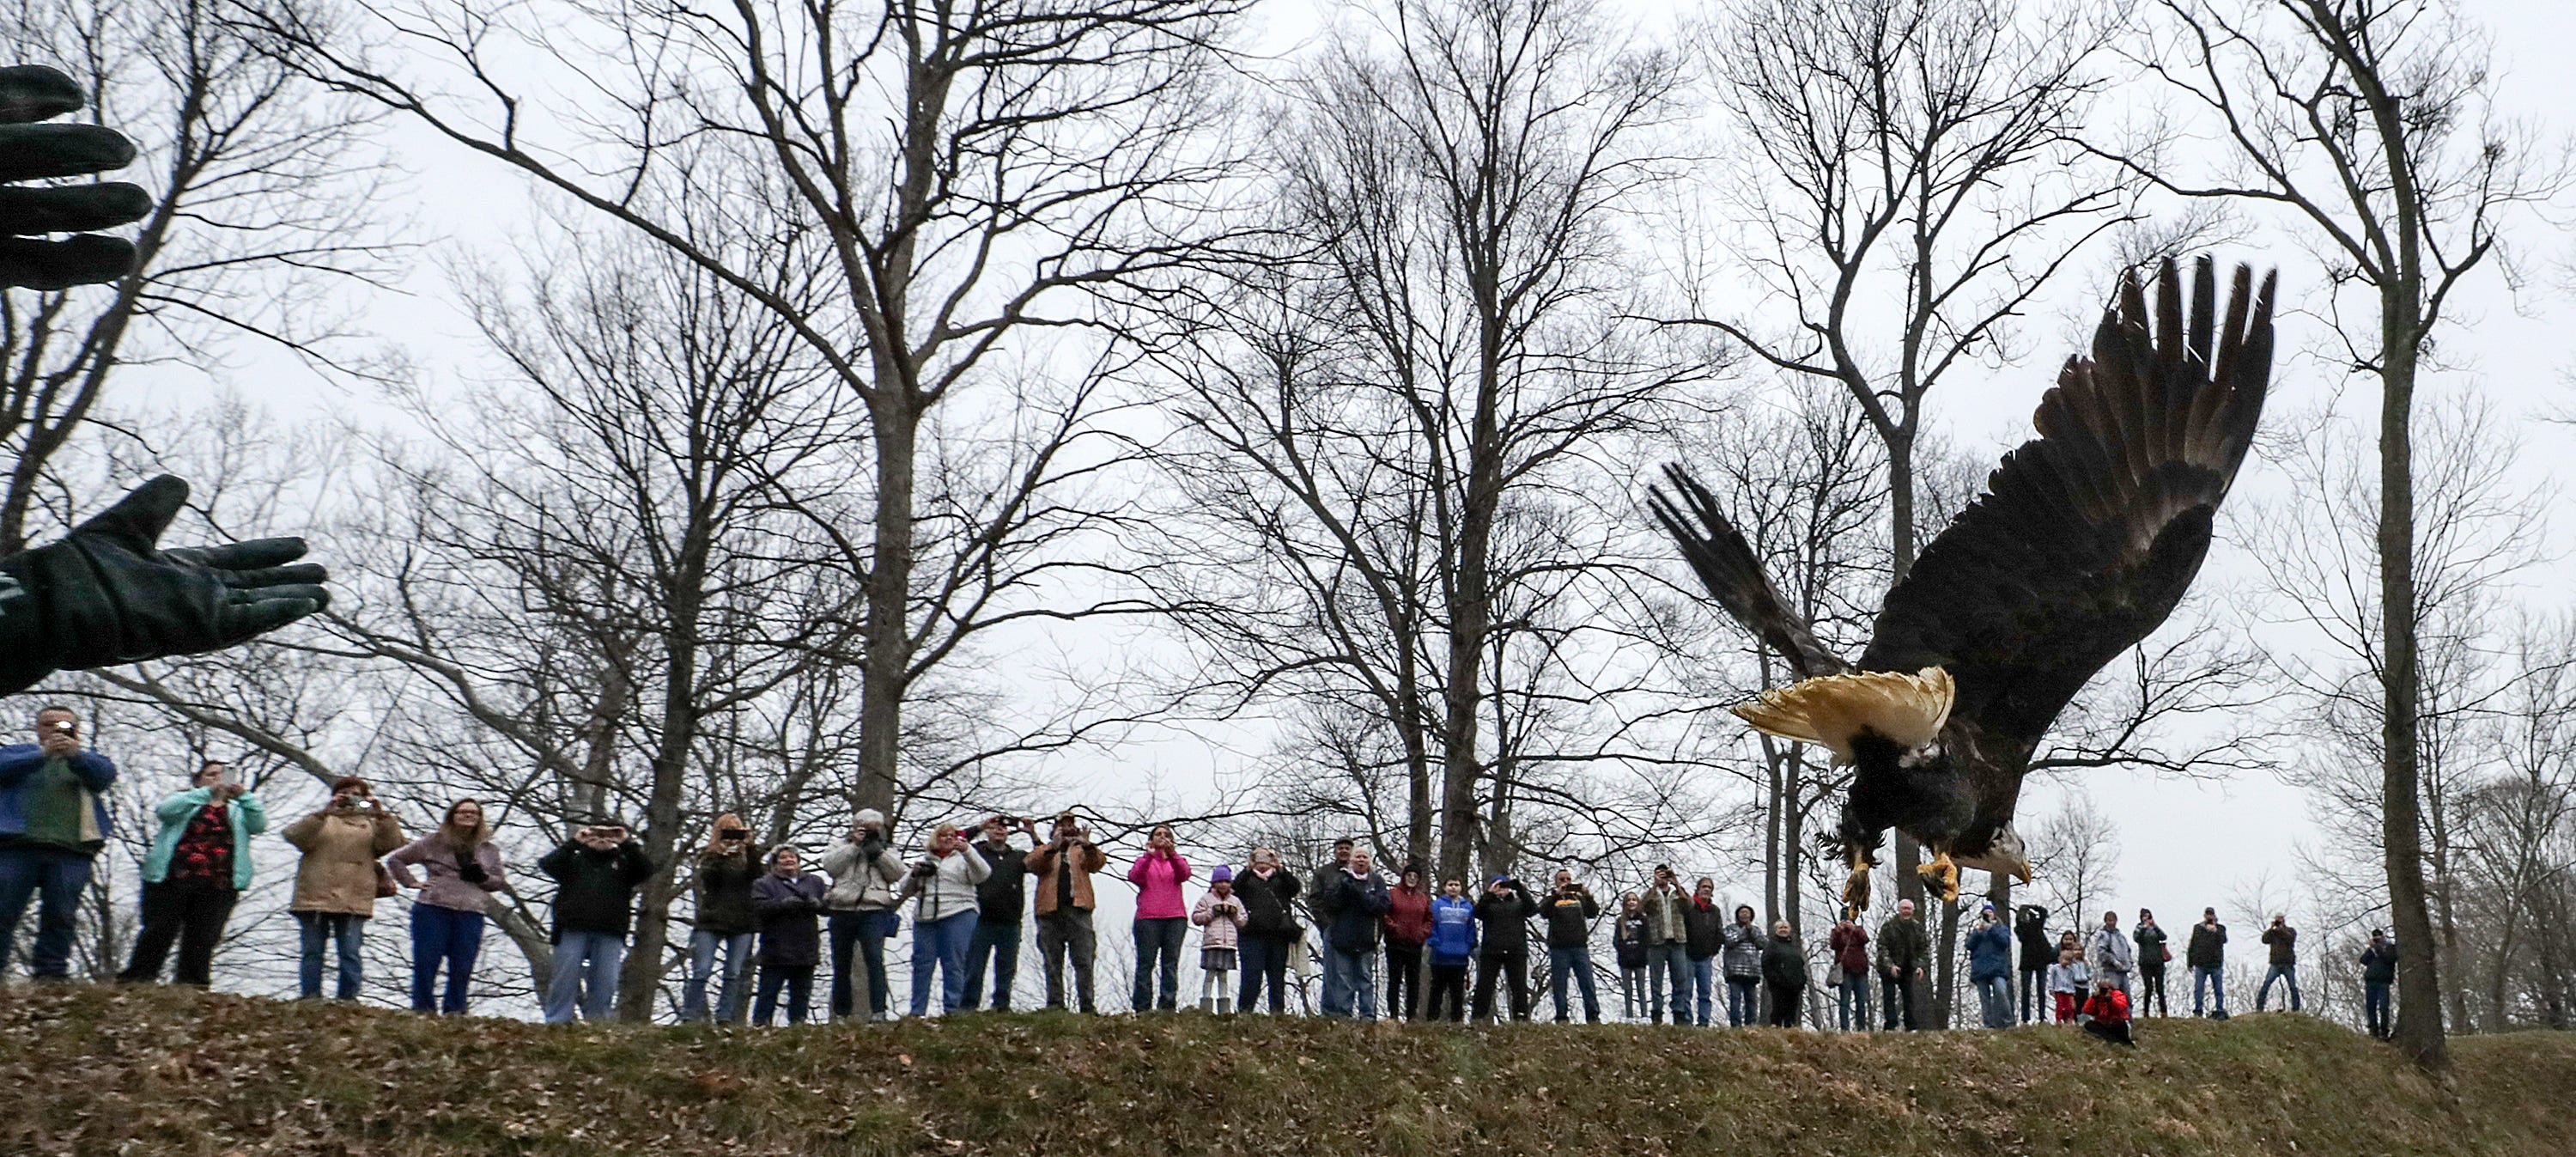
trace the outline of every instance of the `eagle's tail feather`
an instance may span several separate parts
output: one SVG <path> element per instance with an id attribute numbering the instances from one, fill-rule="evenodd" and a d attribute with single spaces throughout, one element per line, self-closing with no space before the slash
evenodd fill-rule
<path id="1" fill-rule="evenodd" d="M 1842 764 L 1853 761 L 1852 737 L 1865 729 L 1910 749 L 1928 744 L 1945 724 L 1955 691 L 1949 673 L 1938 667 L 1928 667 L 1916 673 L 1877 672 L 1824 676 L 1763 692 L 1755 701 L 1734 706 L 1729 710 L 1757 729 L 1783 738 L 1826 746 Z"/>

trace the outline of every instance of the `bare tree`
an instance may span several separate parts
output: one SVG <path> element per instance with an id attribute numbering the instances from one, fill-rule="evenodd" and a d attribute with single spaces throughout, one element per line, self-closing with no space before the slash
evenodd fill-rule
<path id="1" fill-rule="evenodd" d="M 64 0 L 9 8 L 0 26 L 9 59 L 49 62 L 71 70 L 88 93 L 93 116 L 135 139 L 141 162 L 120 177 L 145 186 L 156 205 L 138 227 L 136 270 L 110 286 L 44 293 L 0 292 L 0 451 L 9 457 L 0 480 L 0 554 L 25 549 L 30 533 L 43 529 L 44 507 L 68 505 L 46 473 L 84 426 L 104 416 L 109 384 L 120 367 L 168 362 L 212 372 L 234 338 L 249 338 L 323 360 L 333 359 L 346 314 L 332 295 L 388 274 L 393 248 L 369 217 L 387 170 L 370 147 L 367 110 L 303 83 L 217 19 L 218 0 Z"/>
<path id="2" fill-rule="evenodd" d="M 2257 3 L 2163 0 L 2153 35 L 2134 52 L 2200 124 L 2233 146 L 2217 166 L 2195 166 L 2150 146 L 2099 150 L 2163 192 L 2194 199 L 2225 199 L 2276 210 L 2319 250 L 2331 280 L 2326 306 L 2336 319 L 2350 303 L 2361 316 L 2334 329 L 2346 365 L 2380 384 L 2378 508 L 2373 534 L 2379 620 L 2372 675 L 2378 687 L 2384 863 L 2400 954 L 2398 1044 L 2427 1068 L 2447 1065 L 2422 840 L 2423 676 L 2417 630 L 2426 617 L 2418 580 L 2414 437 L 2415 392 L 2453 290 L 2483 265 L 2501 264 L 2502 228 L 2514 207 L 2550 196 L 2565 180 L 2562 160 L 2534 152 L 2496 115 L 2486 49 L 2475 28 L 2437 0 L 2267 0 Z"/>

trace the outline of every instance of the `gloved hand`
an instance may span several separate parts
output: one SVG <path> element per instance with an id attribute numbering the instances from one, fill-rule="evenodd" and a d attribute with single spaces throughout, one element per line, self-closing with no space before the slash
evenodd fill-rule
<path id="1" fill-rule="evenodd" d="M 152 198 L 143 188 L 129 183 L 113 182 L 61 187 L 22 187 L 0 184 L 0 285 L 49 290 L 117 280 L 133 270 L 137 252 L 130 241 L 84 233 L 137 221 L 152 212 Z M 70 77 L 48 66 L 25 65 L 0 68 L 0 183 L 85 175 L 122 168 L 133 161 L 136 150 L 122 134 L 96 125 L 30 123 L 76 111 L 85 105 L 84 93 Z M 34 239 L 31 234 L 75 233 L 63 240 Z"/>
<path id="2" fill-rule="evenodd" d="M 288 565 L 307 551 L 301 538 L 273 538 L 199 548 L 156 549 L 155 543 L 184 503 L 189 490 L 185 481 L 166 475 L 146 483 L 57 542 L 0 560 L 0 694 L 23 689 L 58 669 L 80 669 L 211 651 L 241 643 L 327 606 L 326 569 L 313 563 Z"/>
<path id="3" fill-rule="evenodd" d="M 489 874 L 480 863 L 476 853 L 460 851 L 456 853 L 459 880 L 469 884 L 480 885 L 488 882 Z"/>

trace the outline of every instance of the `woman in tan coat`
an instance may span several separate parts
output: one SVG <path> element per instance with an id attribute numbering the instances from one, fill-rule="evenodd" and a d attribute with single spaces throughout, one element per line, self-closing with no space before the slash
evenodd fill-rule
<path id="1" fill-rule="evenodd" d="M 362 978 L 361 948 L 365 921 L 372 916 L 379 889 L 379 859 L 406 843 L 398 821 L 375 801 L 365 780 L 346 775 L 333 782 L 330 805 L 286 827 L 282 837 L 303 854 L 290 907 L 301 927 L 300 996 L 309 999 L 321 996 L 322 959 L 326 941 L 337 941 L 337 999 L 356 1000 Z"/>

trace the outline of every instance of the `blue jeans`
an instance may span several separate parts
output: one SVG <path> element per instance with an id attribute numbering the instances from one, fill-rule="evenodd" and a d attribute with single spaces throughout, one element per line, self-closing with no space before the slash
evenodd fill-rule
<path id="1" fill-rule="evenodd" d="M 413 958 L 411 1005 L 413 1011 L 427 1013 L 435 1007 L 450 1015 L 462 1015 L 467 1009 L 468 989 L 484 932 L 485 916 L 482 912 L 467 912 L 424 903 L 414 903 L 410 917 Z M 434 1005 L 438 975 L 443 963 L 449 976 L 443 1004 Z"/>
<path id="2" fill-rule="evenodd" d="M 613 1013 L 626 946 L 623 936 L 601 932 L 561 929 L 552 956 L 552 974 L 542 1004 L 546 1023 L 563 1023 L 573 1020 L 577 1009 L 584 1020 L 604 1020 Z"/>
<path id="3" fill-rule="evenodd" d="M 1685 994 L 1685 983 L 1691 967 L 1684 942 L 1669 942 L 1660 944 L 1650 944 L 1647 949 L 1647 966 L 1651 993 L 1650 1018 L 1659 1019 L 1665 1006 L 1664 993 L 1669 978 L 1673 1024 L 1689 1023 L 1690 1011 Z"/>
<path id="4" fill-rule="evenodd" d="M 964 1006 L 966 955 L 974 933 L 977 912 L 967 911 L 934 920 L 915 920 L 913 928 L 911 1016 L 927 1016 L 934 968 L 940 977 L 943 1012 L 956 1013 Z"/>
<path id="5" fill-rule="evenodd" d="M 1377 1015 L 1374 975 L 1375 949 L 1344 950 L 1327 946 L 1324 953 L 1324 974 L 1325 984 L 1323 1014 L 1328 1017 L 1351 1018 L 1373 1021 Z"/>
<path id="6" fill-rule="evenodd" d="M 2274 964 L 2269 967 L 2264 980 L 2258 990 L 2257 1011 L 2263 1011 L 2266 1005 L 2269 991 L 2276 980 L 2287 981 L 2290 1011 L 2301 1011 L 2302 1001 L 2297 979 L 2295 965 Z"/>
<path id="7" fill-rule="evenodd" d="M 1838 1027 L 1844 1031 L 1868 1031 L 1870 1026 L 1868 987 L 1870 977 L 1867 971 L 1843 971 L 1838 1000 Z"/>
<path id="8" fill-rule="evenodd" d="M 2205 994 L 2214 992 L 2216 1012 L 2226 1013 L 2223 976 L 2220 968 L 2195 966 L 2191 968 L 2194 984 L 2193 1013 L 2195 1017 L 2203 1016 L 2203 999 Z"/>
<path id="9" fill-rule="evenodd" d="M 308 1000 L 322 996 L 323 957 L 327 945 L 336 940 L 337 954 L 337 999 L 354 1001 L 358 998 L 363 976 L 361 951 L 366 917 L 343 913 L 295 912 L 301 930 L 300 943 L 299 996 Z"/>
<path id="10" fill-rule="evenodd" d="M 1186 917 L 1136 918 L 1132 927 L 1136 951 L 1135 970 L 1131 1007 L 1140 1012 L 1153 1008 L 1172 1012 L 1177 1006 L 1179 956 L 1185 943 L 1189 923 Z M 1159 960 L 1160 982 L 1158 1002 L 1152 984 Z"/>
<path id="11" fill-rule="evenodd" d="M 2391 1035 L 2390 1004 L 2390 983 L 2365 981 L 2365 1011 L 2367 1028 L 2371 1036 L 2378 1039 L 2386 1039 Z"/>
<path id="12" fill-rule="evenodd" d="M 1568 978 L 1578 981 L 1587 1022 L 1596 1023 L 1600 1020 L 1593 965 L 1588 946 L 1565 948 L 1551 946 L 1548 950 L 1550 973 L 1549 979 L 1551 999 L 1557 1023 L 1569 1022 L 1568 993 Z"/>
<path id="13" fill-rule="evenodd" d="M 1689 961 L 1692 987 L 1696 1009 L 1695 1024 L 1702 1027 L 1710 1026 L 1714 1017 L 1713 990 L 1716 958 L 1712 956 Z M 1676 1021 L 1681 1020 L 1677 1009 Z"/>
<path id="14" fill-rule="evenodd" d="M 716 959 L 721 951 L 723 962 L 713 1019 L 718 1023 L 735 1023 L 742 1013 L 742 980 L 749 969 L 755 938 L 753 933 L 726 934 L 703 929 L 693 930 L 690 940 L 690 967 L 684 992 L 681 1016 L 682 1022 L 705 1022 L 710 1016 L 707 993 L 710 978 L 715 976 Z"/>
<path id="15" fill-rule="evenodd" d="M 1241 971 L 1240 990 L 1237 1005 L 1239 1012 L 1251 1013 L 1266 984 L 1268 985 L 1269 1007 L 1271 1015 L 1282 1015 L 1285 998 L 1285 971 L 1289 941 L 1272 935 L 1246 932 L 1239 936 L 1238 960 Z"/>
<path id="16" fill-rule="evenodd" d="M 992 1009 L 1009 1012 L 1022 942 L 1021 925 L 1017 922 L 998 922 L 979 915 L 965 965 L 965 1008 L 972 1009 L 980 1003 L 988 958 L 991 965 L 993 984 Z"/>
<path id="17" fill-rule="evenodd" d="M 1984 1027 L 1994 1029 L 2009 1027 L 2015 1023 L 2009 974 L 1999 974 L 1971 981 L 1978 991 Z"/>
<path id="18" fill-rule="evenodd" d="M 1759 977 L 1743 977 L 1727 976 L 1726 981 L 1728 992 L 1728 1027 L 1743 1027 L 1759 1023 L 1761 1018 L 1760 981 Z"/>
<path id="19" fill-rule="evenodd" d="M 30 958 L 30 972 L 40 978 L 67 978 L 75 932 L 78 900 L 92 877 L 92 857 L 82 853 L 20 848 L 0 850 L 0 964 L 5 964 L 14 945 L 16 930 L 31 899 L 38 905 L 37 926 Z"/>
<path id="20" fill-rule="evenodd" d="M 764 966 L 759 971 L 752 1017 L 753 1023 L 760 1027 L 768 1027 L 772 1021 L 781 987 L 786 989 L 788 1000 L 785 1015 L 788 1025 L 801 1025 L 809 1018 L 811 990 L 815 967 L 810 964 L 801 967 L 789 968 Z"/>

